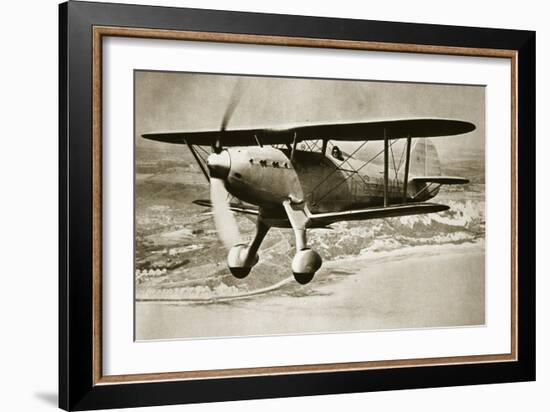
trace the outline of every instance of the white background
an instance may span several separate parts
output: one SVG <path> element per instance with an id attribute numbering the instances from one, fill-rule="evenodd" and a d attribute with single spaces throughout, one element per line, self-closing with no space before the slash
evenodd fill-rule
<path id="1" fill-rule="evenodd" d="M 0 68 L 1 127 L 4 144 L 0 153 L 0 171 L 2 190 L 0 217 L 2 261 L 0 307 L 2 334 L 0 355 L 2 395 L 0 399 L 1 409 L 9 411 L 41 411 L 55 409 L 57 386 L 57 1 L 12 2 L 3 6 L 1 17 L 2 61 Z M 546 97 L 550 91 L 548 77 L 549 67 L 550 34 L 544 2 L 527 0 L 521 1 L 484 2 L 465 0 L 459 3 L 431 1 L 393 1 L 365 3 L 343 0 L 332 2 L 281 0 L 265 3 L 236 0 L 226 4 L 222 1 L 150 1 L 150 4 L 169 4 L 182 6 L 386 20 L 513 28 L 537 30 L 537 136 L 537 162 L 539 187 L 538 210 L 550 199 L 543 191 L 545 185 L 542 177 L 548 175 L 548 162 L 544 162 L 550 149 L 547 138 L 550 131 L 543 115 L 550 110 Z M 548 406 L 547 390 L 550 386 L 550 359 L 548 353 L 550 330 L 550 306 L 546 297 L 549 291 L 548 264 L 539 258 L 537 274 L 538 382 L 528 383 L 298 398 L 168 407 L 163 409 L 184 411 L 253 410 L 309 409 L 388 410 L 456 411 L 490 409 L 499 411 L 546 410 Z M 548 243 L 543 243 L 549 228 L 548 218 L 541 213 L 538 217 L 538 256 L 544 256 Z"/>

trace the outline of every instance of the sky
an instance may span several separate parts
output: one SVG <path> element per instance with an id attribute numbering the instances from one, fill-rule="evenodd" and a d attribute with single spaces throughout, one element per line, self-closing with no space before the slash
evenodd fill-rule
<path id="1" fill-rule="evenodd" d="M 136 143 L 138 150 L 161 144 L 138 138 L 145 132 L 188 131 L 206 129 L 219 130 L 223 116 L 231 100 L 235 97 L 238 102 L 227 129 L 251 127 L 282 127 L 294 124 L 330 123 L 423 117 L 440 117 L 470 121 L 476 125 L 476 130 L 468 135 L 434 138 L 440 157 L 449 158 L 473 151 L 484 153 L 485 105 L 485 86 L 404 83 L 357 80 L 337 80 L 248 76 L 171 72 L 135 71 L 136 125 Z"/>

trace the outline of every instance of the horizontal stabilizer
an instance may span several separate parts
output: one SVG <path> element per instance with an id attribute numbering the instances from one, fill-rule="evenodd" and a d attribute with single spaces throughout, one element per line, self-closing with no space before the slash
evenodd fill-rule
<path id="1" fill-rule="evenodd" d="M 247 214 L 252 215 L 259 215 L 259 209 L 255 207 L 251 206 L 247 206 L 240 204 L 234 203 L 230 203 L 229 208 L 232 211 L 239 213 Z M 203 199 L 199 199 L 192 202 L 200 206 L 208 207 L 212 208 L 212 202 L 209 200 Z"/>
<path id="2" fill-rule="evenodd" d="M 376 207 L 338 212 L 333 212 L 309 215 L 310 226 L 321 224 L 327 225 L 338 221 L 363 220 L 392 217 L 439 212 L 448 210 L 449 206 L 440 204 L 430 203 L 423 203 L 417 202 L 384 207 Z"/>
<path id="3" fill-rule="evenodd" d="M 468 179 L 460 177 L 444 176 L 423 176 L 421 177 L 415 177 L 411 179 L 412 182 L 417 183 L 434 183 L 444 185 L 452 185 L 465 184 L 470 183 Z"/>

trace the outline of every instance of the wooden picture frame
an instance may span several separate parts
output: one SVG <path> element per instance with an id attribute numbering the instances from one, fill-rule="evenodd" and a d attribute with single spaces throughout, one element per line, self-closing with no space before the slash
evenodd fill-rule
<path id="1" fill-rule="evenodd" d="M 59 45 L 60 55 L 59 84 L 60 89 L 59 200 L 60 233 L 59 266 L 59 406 L 66 410 L 80 410 L 326 394 L 535 380 L 535 36 L 535 32 L 523 31 L 370 21 L 97 3 L 69 2 L 60 5 Z M 511 353 L 503 354 L 266 367 L 124 375 L 102 375 L 102 182 L 109 177 L 102 174 L 102 41 L 105 36 L 323 48 L 492 57 L 510 59 L 512 68 L 510 121 L 512 134 L 511 181 L 512 270 L 511 275 Z"/>

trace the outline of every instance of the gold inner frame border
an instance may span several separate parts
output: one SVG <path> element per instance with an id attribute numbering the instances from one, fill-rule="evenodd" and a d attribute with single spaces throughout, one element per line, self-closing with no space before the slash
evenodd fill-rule
<path id="1" fill-rule="evenodd" d="M 136 28 L 128 27 L 94 26 L 92 50 L 92 179 L 93 197 L 92 212 L 93 244 L 92 281 L 93 309 L 93 385 L 200 379 L 208 379 L 253 376 L 366 370 L 373 369 L 503 362 L 517 361 L 518 348 L 517 325 L 517 298 L 518 292 L 517 275 L 517 189 L 517 52 L 513 50 L 378 42 L 275 36 Z M 246 44 L 343 49 L 411 53 L 506 58 L 511 60 L 511 181 L 511 311 L 510 315 L 511 329 L 511 352 L 507 354 L 497 354 L 372 361 L 245 368 L 118 375 L 103 375 L 102 350 L 103 346 L 102 327 L 102 175 L 102 41 L 104 36 Z"/>

